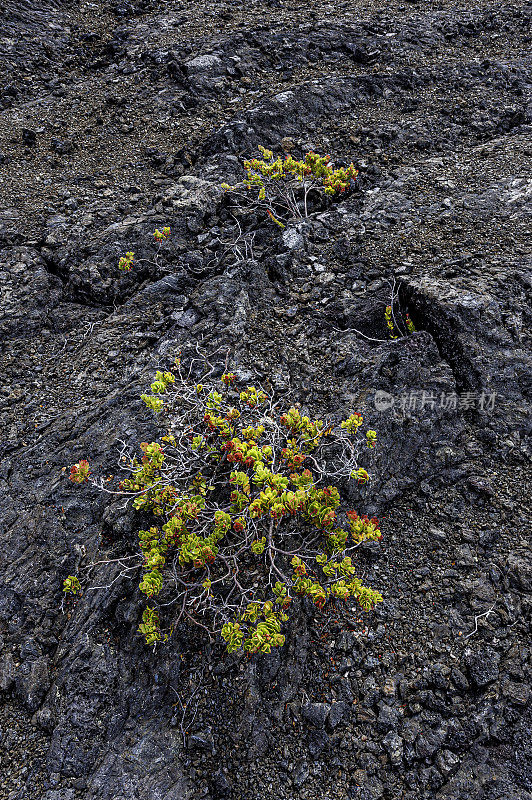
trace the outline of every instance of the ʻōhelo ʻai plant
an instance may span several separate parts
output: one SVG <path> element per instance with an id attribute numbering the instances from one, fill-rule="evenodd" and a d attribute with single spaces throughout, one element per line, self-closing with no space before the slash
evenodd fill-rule
<path id="1" fill-rule="evenodd" d="M 292 155 L 274 157 L 273 152 L 259 145 L 262 157 L 243 161 L 247 177 L 235 186 L 224 183 L 221 188 L 232 193 L 251 207 L 263 209 L 273 222 L 284 229 L 287 218 L 307 218 L 309 211 L 308 201 L 310 192 L 314 190 L 329 196 L 344 192 L 353 184 L 358 172 L 352 163 L 346 167 L 334 168 L 329 155 L 321 156 L 314 152 L 308 152 L 302 160 L 297 160 Z"/>
<path id="2" fill-rule="evenodd" d="M 343 508 L 335 480 L 350 479 L 363 486 L 370 478 L 366 467 L 378 434 L 363 428 L 363 417 L 356 412 L 336 425 L 307 416 L 295 405 L 282 413 L 277 402 L 255 385 L 238 389 L 235 374 L 226 371 L 215 386 L 208 377 L 192 382 L 178 359 L 171 371 L 157 371 L 148 393 L 141 395 L 145 405 L 164 418 L 168 432 L 156 441 L 140 443 L 141 458 L 121 453 L 121 465 L 127 472 L 115 490 L 130 498 L 134 509 L 150 514 L 153 522 L 138 532 L 140 587 L 148 601 L 138 629 L 150 646 L 168 637 L 161 629 L 162 610 L 170 626 L 187 619 L 221 635 L 229 652 L 243 649 L 249 653 L 267 653 L 284 642 L 283 627 L 294 598 L 307 598 L 319 609 L 352 598 L 366 611 L 383 598 L 356 576 L 353 556 L 360 543 L 381 538 L 378 521 Z M 108 492 L 110 484 L 94 477 L 85 459 L 72 466 L 69 478 L 76 483 L 90 482 Z M 78 576 L 68 576 L 63 587 L 67 594 L 79 593 L 81 586 Z M 127 573 L 134 569 L 128 560 Z"/>
<path id="3" fill-rule="evenodd" d="M 125 255 L 120 258 L 118 264 L 118 269 L 123 272 L 131 272 L 134 263 L 143 263 L 141 262 L 154 263 L 146 259 L 136 259 L 134 251 L 128 251 Z M 153 234 L 153 240 L 159 244 L 159 250 L 161 244 L 170 238 L 171 231 L 170 227 L 164 226 L 162 230 L 156 229 Z"/>
<path id="4" fill-rule="evenodd" d="M 392 305 L 387 305 L 385 311 L 385 320 L 388 330 L 389 337 L 392 339 L 397 339 L 404 335 L 400 330 L 393 312 L 393 308 Z M 408 313 L 406 313 L 404 319 L 404 326 L 406 330 L 406 335 L 414 333 L 416 329 Z"/>
<path id="5" fill-rule="evenodd" d="M 358 172 L 352 163 L 345 167 L 334 167 L 329 155 L 322 156 L 314 152 L 308 152 L 300 161 L 290 155 L 274 157 L 273 152 L 259 145 L 262 158 L 254 158 L 243 161 L 247 176 L 236 185 L 222 184 L 222 188 L 234 198 L 241 210 L 253 211 L 261 209 L 278 227 L 285 228 L 287 219 L 299 219 L 309 216 L 309 198 L 312 192 L 330 197 L 343 193 L 354 185 Z M 241 251 L 253 256 L 253 234 L 243 232 L 237 220 L 239 231 L 236 241 L 230 242 L 227 252 L 234 252 L 241 259 Z M 136 259 L 134 251 L 128 251 L 118 261 L 118 269 L 123 272 L 130 272 L 134 264 L 155 263 L 147 259 Z M 154 230 L 153 236 L 159 247 L 170 238 L 170 227 Z"/>

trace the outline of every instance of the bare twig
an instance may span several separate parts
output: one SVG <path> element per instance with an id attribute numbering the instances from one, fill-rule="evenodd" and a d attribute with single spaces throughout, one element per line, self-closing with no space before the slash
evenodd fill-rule
<path id="1" fill-rule="evenodd" d="M 494 613 L 495 603 L 491 608 L 481 614 L 475 616 L 475 626 L 474 630 L 463 638 L 464 640 L 469 638 L 475 634 L 478 630 L 478 620 L 484 617 L 488 617 L 492 613 Z"/>

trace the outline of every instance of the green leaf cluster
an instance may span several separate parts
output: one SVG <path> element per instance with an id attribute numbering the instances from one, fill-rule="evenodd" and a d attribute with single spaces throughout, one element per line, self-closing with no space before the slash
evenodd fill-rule
<path id="1" fill-rule="evenodd" d="M 63 582 L 63 592 L 69 594 L 74 595 L 78 594 L 81 590 L 81 586 L 79 580 L 76 576 L 68 576 Z"/>

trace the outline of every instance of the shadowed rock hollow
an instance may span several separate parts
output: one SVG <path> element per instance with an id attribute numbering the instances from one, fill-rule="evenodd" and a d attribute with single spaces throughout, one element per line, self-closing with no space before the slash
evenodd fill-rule
<path id="1" fill-rule="evenodd" d="M 398 2 L 165 2 L 5 2 L 0 5 L 0 312 L 1 357 L 0 565 L 0 798 L 47 800 L 256 800 L 260 798 L 390 800 L 532 800 L 530 738 L 530 454 L 527 448 L 531 387 L 530 325 L 532 181 L 531 7 L 528 3 Z M 130 552 L 139 522 L 91 490 L 74 488 L 61 469 L 85 456 L 105 474 L 113 473 L 121 441 L 132 448 L 157 430 L 138 398 L 156 366 L 201 342 L 208 350 L 229 349 L 233 366 L 320 414 L 337 415 L 358 410 L 380 435 L 373 480 L 358 510 L 382 517 L 382 543 L 361 549 L 357 568 L 386 601 L 365 618 L 349 607 L 333 616 L 301 612 L 288 627 L 286 648 L 251 661 L 228 656 L 187 628 L 178 628 L 169 645 L 152 654 L 135 634 L 142 606 L 137 577 L 118 579 L 112 564 L 99 571 L 103 588 L 61 609 L 62 579 L 89 559 Z M 256 218 L 253 257 L 238 264 L 223 252 L 235 229 L 219 183 L 242 178 L 241 162 L 261 144 L 299 156 L 311 148 L 359 168 L 356 190 L 283 230 Z M 394 285 L 418 332 L 405 338 L 387 340 L 384 312 Z M 152 262 L 123 275 L 115 265 L 127 249 Z M 154 263 L 153 229 L 169 224 L 172 240 Z"/>

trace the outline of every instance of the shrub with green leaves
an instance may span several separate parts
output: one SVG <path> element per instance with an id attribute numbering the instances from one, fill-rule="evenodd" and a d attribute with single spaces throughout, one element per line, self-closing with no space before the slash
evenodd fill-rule
<path id="1" fill-rule="evenodd" d="M 294 159 L 291 155 L 274 157 L 273 152 L 259 145 L 262 159 L 254 158 L 243 162 L 247 177 L 234 187 L 224 182 L 221 187 L 254 207 L 263 208 L 272 221 L 284 229 L 287 218 L 298 218 L 307 217 L 309 212 L 309 195 L 313 190 L 331 197 L 344 192 L 351 186 L 358 173 L 353 164 L 345 168 L 333 168 L 329 155 L 321 156 L 314 152 L 308 152 L 302 160 Z"/>
<path id="2" fill-rule="evenodd" d="M 226 371 L 215 385 L 210 380 L 211 369 L 199 380 L 192 382 L 178 359 L 172 371 L 157 370 L 149 392 L 141 396 L 145 404 L 163 419 L 167 432 L 157 441 L 140 443 L 141 457 L 122 454 L 122 466 L 128 472 L 116 489 L 130 499 L 134 510 L 150 515 L 154 523 L 138 532 L 140 589 L 149 601 L 138 629 L 150 646 L 166 638 L 177 623 L 186 619 L 213 633 L 220 634 L 229 652 L 242 649 L 250 653 L 266 653 L 284 643 L 283 629 L 295 598 L 307 598 L 319 609 L 353 598 L 366 611 L 382 600 L 381 594 L 364 585 L 356 575 L 353 555 L 362 542 L 381 538 L 378 521 L 343 507 L 336 482 L 348 480 L 364 485 L 371 477 L 360 461 L 369 462 L 378 435 L 370 429 L 363 433 L 363 417 L 356 412 L 338 424 L 310 418 L 295 404 L 283 413 L 277 401 L 255 385 L 238 388 L 235 375 Z M 71 479 L 77 483 L 88 481 L 109 492 L 109 483 L 92 475 L 86 460 L 71 468 Z M 79 580 L 71 575 L 65 582 L 65 592 L 79 592 Z M 161 631 L 160 616 L 164 618 L 168 629 Z"/>
<path id="3" fill-rule="evenodd" d="M 394 314 L 393 305 L 388 305 L 385 309 L 385 320 L 388 330 L 389 337 L 392 339 L 396 339 L 414 333 L 416 330 L 414 325 L 408 313 L 405 314 L 404 319 L 404 328 L 400 327 L 401 318 L 400 315 Z"/>
<path id="4" fill-rule="evenodd" d="M 134 251 L 130 251 L 126 252 L 125 256 L 120 257 L 118 263 L 118 269 L 123 272 L 131 272 L 134 264 L 139 264 L 144 263 L 157 265 L 157 256 L 163 243 L 169 239 L 171 234 L 171 230 L 169 226 L 164 226 L 162 230 L 156 229 L 153 234 L 153 241 L 159 245 L 159 246 L 155 255 L 155 261 L 151 261 L 150 259 L 137 259 Z"/>

